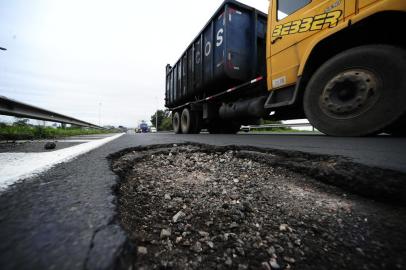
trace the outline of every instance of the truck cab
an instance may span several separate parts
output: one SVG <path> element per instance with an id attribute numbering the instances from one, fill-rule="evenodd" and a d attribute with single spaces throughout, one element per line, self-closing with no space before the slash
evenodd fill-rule
<path id="1" fill-rule="evenodd" d="M 405 86 L 402 74 L 405 70 L 405 43 L 395 25 L 404 25 L 406 21 L 406 1 L 383 0 L 271 0 L 269 8 L 267 43 L 267 87 L 271 94 L 264 107 L 275 111 L 274 118 L 285 119 L 306 117 L 317 128 L 328 135 L 347 136 L 363 136 L 384 131 L 395 133 L 403 133 L 405 106 Z M 395 66 L 394 74 L 385 74 L 385 68 L 390 69 Z"/>

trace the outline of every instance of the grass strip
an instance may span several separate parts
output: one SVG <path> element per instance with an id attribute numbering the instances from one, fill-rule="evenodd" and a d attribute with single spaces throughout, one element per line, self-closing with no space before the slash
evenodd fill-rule
<path id="1" fill-rule="evenodd" d="M 0 140 L 5 140 L 9 141 L 22 140 L 48 139 L 53 139 L 72 136 L 97 134 L 116 133 L 120 130 L 105 130 L 82 128 L 75 127 L 63 128 L 58 128 L 38 126 L 28 126 L 30 125 L 22 126 L 8 126 L 0 123 Z"/>

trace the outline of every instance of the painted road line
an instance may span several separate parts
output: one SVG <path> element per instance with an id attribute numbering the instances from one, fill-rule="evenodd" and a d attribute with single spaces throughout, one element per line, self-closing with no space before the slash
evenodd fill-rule
<path id="1" fill-rule="evenodd" d="M 35 175 L 45 171 L 58 164 L 69 161 L 81 155 L 99 147 L 118 138 L 124 134 L 124 133 L 109 137 L 77 145 L 52 152 L 32 153 L 0 153 L 0 191 L 4 190 L 10 185 L 18 181 Z"/>
<path id="2" fill-rule="evenodd" d="M 81 140 L 77 139 L 79 140 L 73 139 L 75 140 L 63 140 L 51 141 L 49 142 L 64 143 L 84 143 L 88 142 L 95 141 L 94 139 L 92 140 Z"/>

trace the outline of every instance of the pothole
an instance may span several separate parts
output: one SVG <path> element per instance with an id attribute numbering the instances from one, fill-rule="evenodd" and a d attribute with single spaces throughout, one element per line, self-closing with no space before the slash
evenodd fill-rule
<path id="1" fill-rule="evenodd" d="M 112 156 L 112 168 L 122 179 L 117 189 L 119 219 L 130 240 L 134 243 L 135 268 L 141 269 L 401 269 L 405 266 L 406 251 L 404 247 L 406 243 L 406 212 L 405 207 L 380 203 L 349 193 L 349 189 L 362 194 L 367 175 L 374 184 L 374 176 L 388 176 L 391 184 L 399 188 L 402 174 L 357 165 L 335 157 L 314 156 L 301 153 L 262 150 L 243 147 L 215 147 L 203 145 L 163 145 L 130 149 Z M 331 177 L 325 183 L 341 176 L 343 183 L 335 183 L 346 190 L 322 183 L 314 178 Z M 391 194 L 395 198 L 401 194 L 388 184 L 384 198 Z M 366 194 L 373 197 L 380 185 L 372 187 L 365 186 Z M 351 164 L 351 171 L 342 169 Z M 363 172 L 356 175 L 349 175 L 359 170 Z M 348 184 L 348 179 L 353 179 L 354 183 Z"/>

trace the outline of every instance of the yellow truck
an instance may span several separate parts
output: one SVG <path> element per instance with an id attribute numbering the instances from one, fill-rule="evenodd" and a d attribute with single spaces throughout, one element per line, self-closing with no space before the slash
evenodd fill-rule
<path id="1" fill-rule="evenodd" d="M 364 136 L 384 132 L 396 135 L 406 135 L 406 42 L 404 37 L 406 22 L 406 1 L 402 0 L 269 0 L 269 16 L 234 0 L 226 0 L 220 7 L 176 63 L 166 67 L 166 105 L 172 112 L 172 120 L 175 133 L 198 133 L 204 127 L 211 133 L 236 133 L 242 125 L 256 124 L 261 119 L 282 120 L 307 118 L 312 125 L 325 134 L 336 136 Z"/>

